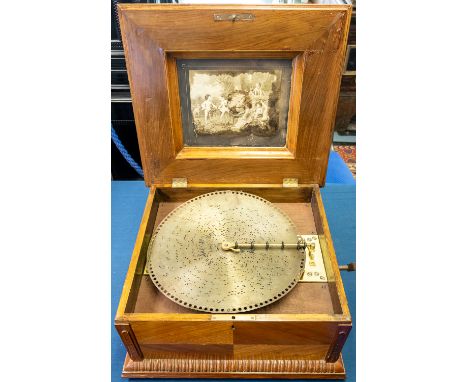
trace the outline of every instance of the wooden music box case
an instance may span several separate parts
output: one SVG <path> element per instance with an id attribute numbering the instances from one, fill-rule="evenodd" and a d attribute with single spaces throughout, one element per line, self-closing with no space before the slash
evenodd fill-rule
<path id="1" fill-rule="evenodd" d="M 197 5 L 119 4 L 119 16 L 145 181 L 150 190 L 115 319 L 115 326 L 127 350 L 122 376 L 136 378 L 345 378 L 341 351 L 352 325 L 351 318 L 319 189 L 324 186 L 352 8 L 346 5 Z"/>

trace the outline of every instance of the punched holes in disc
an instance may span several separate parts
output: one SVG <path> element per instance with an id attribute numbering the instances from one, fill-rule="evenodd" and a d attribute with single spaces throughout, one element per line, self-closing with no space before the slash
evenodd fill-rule
<path id="1" fill-rule="evenodd" d="M 148 271 L 153 282 L 162 293 L 176 303 L 190 309 L 215 313 L 236 313 L 254 310 L 273 303 L 288 293 L 298 282 L 303 271 L 305 258 L 304 252 L 295 248 L 275 249 L 258 248 L 254 249 L 244 249 L 238 252 L 226 251 L 221 248 L 223 242 L 260 243 L 288 242 L 293 243 L 297 241 L 297 229 L 287 215 L 271 203 L 260 197 L 240 191 L 218 191 L 201 195 L 186 202 L 168 214 L 155 230 L 148 249 Z"/>

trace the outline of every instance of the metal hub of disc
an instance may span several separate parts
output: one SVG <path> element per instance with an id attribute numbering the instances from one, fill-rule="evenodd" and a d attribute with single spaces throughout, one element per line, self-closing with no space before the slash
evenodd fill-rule
<path id="1" fill-rule="evenodd" d="M 219 191 L 201 195 L 186 202 L 171 212 L 157 227 L 149 245 L 148 256 L 148 269 L 152 280 L 158 289 L 173 301 L 185 307 L 201 311 L 223 313 L 242 312 L 256 309 L 275 302 L 291 290 L 299 280 L 304 268 L 305 254 L 296 248 L 260 249 L 243 249 L 237 252 L 222 250 L 222 244 L 226 242 L 255 243 L 281 242 L 292 243 L 297 242 L 297 230 L 287 215 L 265 199 L 240 191 Z"/>

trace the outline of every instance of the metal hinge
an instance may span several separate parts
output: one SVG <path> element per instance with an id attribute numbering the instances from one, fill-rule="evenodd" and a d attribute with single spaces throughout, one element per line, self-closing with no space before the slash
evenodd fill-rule
<path id="1" fill-rule="evenodd" d="M 298 187 L 298 178 L 283 178 L 283 187 Z"/>
<path id="2" fill-rule="evenodd" d="M 187 188 L 187 178 L 173 178 L 172 181 L 172 188 Z"/>

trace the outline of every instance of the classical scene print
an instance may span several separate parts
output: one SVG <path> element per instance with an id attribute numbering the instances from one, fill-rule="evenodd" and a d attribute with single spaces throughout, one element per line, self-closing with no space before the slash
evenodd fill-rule
<path id="1" fill-rule="evenodd" d="M 245 73 L 209 73 L 205 71 L 190 71 L 190 88 L 191 108 L 195 132 L 200 135 L 239 134 L 246 134 L 250 133 L 261 136 L 271 136 L 278 133 L 278 122 L 279 112 L 276 104 L 279 97 L 279 85 L 282 72 L 278 70 L 273 72 L 257 72 L 253 71 Z"/>
<path id="2" fill-rule="evenodd" d="M 282 68 L 262 69 L 224 70 L 220 69 L 215 70 L 189 69 L 187 77 L 189 116 L 185 130 L 189 129 L 186 141 L 189 145 L 212 146 L 226 145 L 243 146 L 284 146 L 286 140 L 287 110 L 289 99 L 289 89 L 282 89 L 285 84 L 290 86 L 290 81 L 284 81 L 283 75 L 289 75 L 284 73 Z"/>

